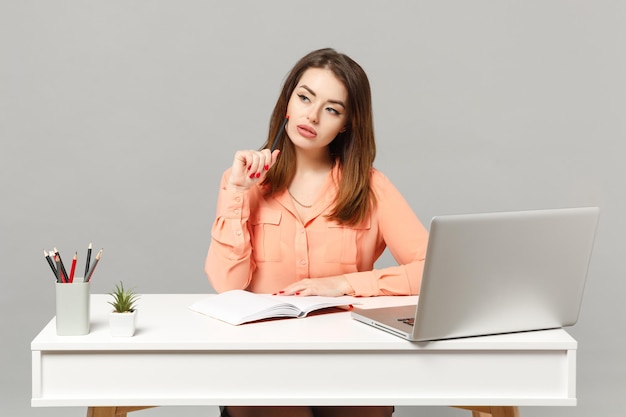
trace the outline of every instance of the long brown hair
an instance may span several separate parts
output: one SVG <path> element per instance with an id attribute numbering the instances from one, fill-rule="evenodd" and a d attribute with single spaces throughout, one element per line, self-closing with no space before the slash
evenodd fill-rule
<path id="1" fill-rule="evenodd" d="M 372 113 L 371 92 L 368 78 L 361 66 L 346 55 L 337 52 L 333 49 L 327 48 L 311 52 L 299 60 L 287 76 L 271 117 L 269 127 L 268 138 L 263 148 L 270 147 L 286 116 L 288 102 L 302 75 L 310 68 L 318 68 L 329 69 L 345 86 L 348 93 L 347 103 L 347 121 L 345 131 L 338 134 L 329 146 L 331 153 L 340 164 L 341 174 L 338 193 L 333 210 L 328 217 L 343 224 L 355 225 L 364 219 L 375 202 L 374 194 L 370 188 L 370 175 L 376 153 Z M 283 131 L 277 146 L 281 151 L 281 155 L 274 166 L 268 172 L 263 183 L 269 195 L 279 192 L 287 188 L 295 174 L 295 147 Z"/>

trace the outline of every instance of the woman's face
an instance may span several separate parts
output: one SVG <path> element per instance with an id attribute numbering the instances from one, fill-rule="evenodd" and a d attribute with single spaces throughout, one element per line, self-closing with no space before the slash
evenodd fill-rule
<path id="1" fill-rule="evenodd" d="M 309 68 L 302 75 L 288 102 L 287 111 L 289 118 L 287 125 L 287 134 L 297 148 L 306 149 L 317 149 L 326 148 L 338 134 L 344 130 L 347 122 L 347 105 L 348 93 L 343 83 L 328 69 L 314 68 Z"/>

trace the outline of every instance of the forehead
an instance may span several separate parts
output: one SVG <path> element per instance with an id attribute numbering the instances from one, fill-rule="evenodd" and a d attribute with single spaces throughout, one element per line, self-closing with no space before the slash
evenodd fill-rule
<path id="1" fill-rule="evenodd" d="M 306 86 L 315 93 L 317 97 L 328 99 L 346 101 L 348 94 L 345 85 L 336 76 L 331 70 L 324 68 L 308 68 L 302 75 L 296 87 Z"/>

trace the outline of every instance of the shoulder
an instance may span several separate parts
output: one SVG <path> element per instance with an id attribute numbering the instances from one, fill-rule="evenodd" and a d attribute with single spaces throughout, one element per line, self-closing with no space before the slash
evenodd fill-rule
<path id="1" fill-rule="evenodd" d="M 370 172 L 370 188 L 378 201 L 379 202 L 393 202 L 390 200 L 394 200 L 403 198 L 399 190 L 386 175 L 374 168 Z"/>
<path id="2" fill-rule="evenodd" d="M 385 187 L 391 185 L 391 181 L 380 171 L 375 168 L 371 168 L 370 173 L 370 186 L 373 190 L 377 190 Z"/>
<path id="3" fill-rule="evenodd" d="M 391 184 L 390 180 L 380 171 L 372 167 L 369 173 L 369 187 L 372 191 L 377 192 L 382 189 Z M 333 170 L 333 177 L 336 182 L 340 182 L 342 175 L 342 171 L 341 167 L 336 166 Z"/>

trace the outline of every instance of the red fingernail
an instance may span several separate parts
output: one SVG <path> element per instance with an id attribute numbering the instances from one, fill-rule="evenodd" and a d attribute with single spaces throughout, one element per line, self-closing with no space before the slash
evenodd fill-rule
<path id="1" fill-rule="evenodd" d="M 250 169 L 251 169 L 251 165 L 247 167 L 248 172 Z"/>
<path id="2" fill-rule="evenodd" d="M 300 295 L 300 292 L 295 292 L 295 295 Z"/>
<path id="3" fill-rule="evenodd" d="M 260 173 L 256 173 L 256 178 L 260 178 L 261 174 Z"/>
<path id="4" fill-rule="evenodd" d="M 284 294 L 284 291 L 279 291 L 279 294 Z"/>
<path id="5" fill-rule="evenodd" d="M 252 179 L 255 177 L 255 173 L 251 173 L 253 174 L 250 174 L 249 178 Z"/>
<path id="6" fill-rule="evenodd" d="M 265 165 L 264 168 L 266 171 L 269 170 L 269 165 Z"/>

